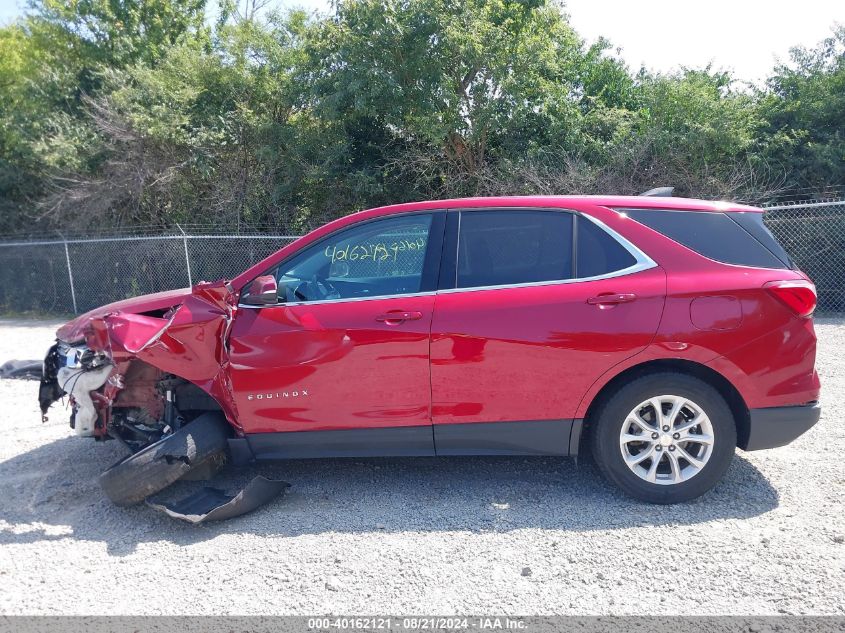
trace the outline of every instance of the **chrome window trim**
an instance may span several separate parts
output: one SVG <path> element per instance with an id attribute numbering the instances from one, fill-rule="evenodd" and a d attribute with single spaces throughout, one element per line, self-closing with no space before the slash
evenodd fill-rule
<path id="1" fill-rule="evenodd" d="M 566 211 L 592 222 L 604 231 L 634 257 L 635 263 L 628 267 L 600 275 L 567 279 L 539 281 L 510 284 L 464 287 L 438 290 L 438 293 L 454 293 L 458 292 L 490 290 L 558 285 L 603 280 L 632 274 L 657 267 L 657 263 L 627 239 L 598 219 L 586 214 L 574 210 L 561 208 L 515 207 L 543 211 Z"/>
<path id="2" fill-rule="evenodd" d="M 329 299 L 310 301 L 287 302 L 267 305 L 258 305 L 238 303 L 236 307 L 243 308 L 257 309 L 272 308 L 326 304 L 345 302 L 355 302 L 396 298 L 405 298 L 431 296 L 437 294 L 437 291 L 422 292 L 386 295 L 377 295 L 361 297 L 356 297 Z"/>
<path id="3" fill-rule="evenodd" d="M 635 264 L 629 267 L 614 272 L 596 276 L 563 280 L 555 280 L 509 284 L 490 286 L 477 286 L 462 288 L 445 289 L 437 292 L 440 293 L 473 292 L 479 291 L 541 286 L 560 285 L 575 283 L 595 281 L 620 277 L 650 269 L 657 266 L 656 262 L 651 261 L 640 264 Z"/>
<path id="4" fill-rule="evenodd" d="M 343 298 L 281 303 L 270 305 L 257 305 L 238 303 L 239 308 L 259 309 L 352 302 L 398 298 L 410 298 L 462 292 L 473 292 L 487 290 L 496 290 L 513 288 L 537 287 L 595 281 L 625 276 L 654 268 L 658 266 L 656 262 L 627 239 L 598 219 L 586 214 L 570 209 L 523 207 L 514 207 L 519 208 L 554 211 L 567 211 L 592 222 L 607 233 L 635 258 L 635 263 L 629 267 L 601 275 L 589 277 L 510 284 L 441 289 L 434 291 L 361 297 Z M 458 229 L 460 231 L 460 213 L 458 213 Z M 479 208 L 478 210 L 491 210 Z M 476 210 L 472 207 L 469 211 Z"/>
<path id="5" fill-rule="evenodd" d="M 699 210 L 689 211 L 680 209 L 664 208 L 654 208 L 620 207 L 613 210 L 650 230 L 654 231 L 664 238 L 669 240 L 688 250 L 696 255 L 714 263 L 739 269 L 770 270 L 770 271 L 787 270 L 796 270 L 793 268 L 770 268 L 745 264 L 740 264 L 722 261 L 708 256 L 689 246 L 678 241 L 660 231 L 638 221 L 627 214 L 628 210 L 641 211 L 639 210 L 658 211 L 719 215 L 723 215 L 730 218 L 730 213 L 759 213 L 752 211 L 745 212 L 713 211 Z M 769 249 L 743 227 L 739 225 L 745 232 L 778 260 L 786 266 L 786 264 Z"/>

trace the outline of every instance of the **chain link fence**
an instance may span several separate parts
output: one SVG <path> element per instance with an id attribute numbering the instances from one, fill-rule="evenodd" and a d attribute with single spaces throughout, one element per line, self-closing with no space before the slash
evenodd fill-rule
<path id="1" fill-rule="evenodd" d="M 296 236 L 274 235 L 249 236 L 195 235 L 167 235 L 152 237 L 125 237 L 18 242 L 0 242 L 0 311 L 13 313 L 30 312 L 53 314 L 81 313 L 110 302 L 139 295 L 188 286 L 201 280 L 230 278 L 294 240 Z"/>
<path id="2" fill-rule="evenodd" d="M 0 241 L 0 312 L 15 313 L 67 314 L 84 312 L 107 303 L 133 296 L 188 286 L 198 281 L 230 278 L 296 239 L 290 235 L 207 235 L 191 233 L 187 234 L 146 236 L 119 236 L 31 241 Z M 845 200 L 767 207 L 765 222 L 800 268 L 814 280 L 818 290 L 820 311 L 845 311 Z"/>
<path id="3" fill-rule="evenodd" d="M 826 312 L 845 312 L 845 200 L 767 207 L 764 222 L 797 264 L 815 283 L 818 295 L 818 310 Z"/>

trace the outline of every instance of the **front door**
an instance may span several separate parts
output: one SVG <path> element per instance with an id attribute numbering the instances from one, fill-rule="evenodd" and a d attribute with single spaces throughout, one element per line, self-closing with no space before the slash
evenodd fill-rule
<path id="1" fill-rule="evenodd" d="M 444 248 L 444 258 L 457 251 L 455 263 L 444 260 L 443 274 L 450 277 L 438 296 L 432 328 L 432 410 L 437 453 L 569 453 L 576 408 L 591 384 L 609 368 L 647 347 L 657 329 L 665 297 L 665 271 L 588 218 L 563 210 L 460 210 L 460 221 L 451 222 L 447 244 L 458 231 L 457 249 Z"/>
<path id="2" fill-rule="evenodd" d="M 264 457 L 382 454 L 431 454 L 433 450 L 430 411 L 429 340 L 444 221 L 443 213 L 413 213 L 367 221 L 339 231 L 297 253 L 273 271 L 278 281 L 279 304 L 262 307 L 240 305 L 229 339 L 230 370 L 239 420 L 255 452 Z"/>

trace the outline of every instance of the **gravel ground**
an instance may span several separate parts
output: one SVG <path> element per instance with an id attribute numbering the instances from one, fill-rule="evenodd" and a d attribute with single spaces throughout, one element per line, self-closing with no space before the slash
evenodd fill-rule
<path id="1" fill-rule="evenodd" d="M 439 458 L 297 461 L 225 473 L 225 486 L 261 473 L 292 482 L 291 494 L 251 514 L 222 523 L 197 526 L 180 523 L 143 506 L 123 510 L 106 501 L 95 482 L 98 473 L 123 455 L 117 443 L 100 444 L 70 436 L 66 412 L 55 406 L 47 424 L 40 423 L 35 382 L 0 380 L 0 427 L 5 433 L 0 448 L 0 614 L 421 614 L 487 613 L 536 614 L 845 614 L 845 470 L 842 465 L 845 407 L 845 319 L 817 319 L 824 412 L 818 427 L 786 448 L 748 454 L 739 452 L 723 483 L 694 503 L 673 507 L 648 506 L 627 498 L 602 480 L 593 464 L 553 458 Z M 41 357 L 50 343 L 56 322 L 0 320 L 0 360 Z"/>

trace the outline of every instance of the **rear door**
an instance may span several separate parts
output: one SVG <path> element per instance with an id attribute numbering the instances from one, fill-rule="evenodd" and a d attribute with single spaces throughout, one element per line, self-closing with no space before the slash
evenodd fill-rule
<path id="1" fill-rule="evenodd" d="M 476 209 L 451 211 L 432 327 L 431 359 L 432 411 L 437 454 L 480 453 L 568 453 L 570 433 L 578 404 L 592 383 L 610 367 L 647 347 L 657 329 L 665 299 L 665 272 L 623 238 L 595 220 L 562 209 Z"/>

